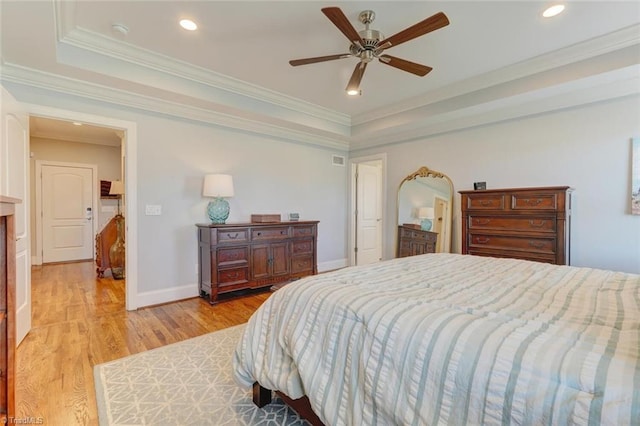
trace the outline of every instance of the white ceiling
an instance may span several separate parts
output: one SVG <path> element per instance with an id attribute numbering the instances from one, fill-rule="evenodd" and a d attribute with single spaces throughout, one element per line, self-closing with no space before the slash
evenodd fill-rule
<path id="1" fill-rule="evenodd" d="M 430 103 L 430 99 L 450 99 L 526 75 L 526 69 L 540 73 L 548 70 L 535 64 L 538 58 L 554 58 L 556 67 L 612 51 L 611 44 L 637 45 L 640 35 L 640 1 L 565 1 L 566 11 L 550 20 L 540 16 L 549 1 L 350 1 L 346 2 L 284 1 L 2 1 L 2 63 L 7 79 L 16 83 L 28 78 L 25 69 L 38 73 L 37 78 L 58 76 L 150 97 L 263 122 L 293 128 L 315 127 L 319 136 L 338 137 L 358 136 L 358 123 L 377 120 L 382 127 L 382 118 Z M 452 24 L 388 50 L 389 54 L 433 67 L 433 71 L 422 78 L 375 61 L 368 66 L 361 85 L 362 96 L 348 97 L 344 89 L 357 61 L 356 57 L 292 68 L 287 60 L 348 52 L 349 41 L 319 10 L 328 6 L 339 6 L 357 30 L 364 28 L 357 19 L 361 10 L 372 9 L 377 15 L 371 27 L 390 36 L 441 10 Z M 191 18 L 200 25 L 197 32 L 187 32 L 178 26 L 179 18 Z M 318 124 L 308 117 L 298 118 L 295 114 L 326 118 L 330 124 Z M 114 22 L 129 28 L 127 36 L 112 30 Z M 604 49 L 592 43 L 606 39 Z M 612 36 L 626 34 L 622 43 Z M 576 58 L 567 58 L 566 52 L 575 54 Z"/>

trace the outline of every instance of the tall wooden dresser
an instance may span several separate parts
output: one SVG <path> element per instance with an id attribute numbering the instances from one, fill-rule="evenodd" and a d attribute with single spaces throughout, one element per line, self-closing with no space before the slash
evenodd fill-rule
<path id="1" fill-rule="evenodd" d="M 0 196 L 0 424 L 8 424 L 14 421 L 15 415 L 15 337 L 15 317 L 16 313 L 15 300 L 16 270 L 15 261 L 16 261 L 15 212 L 14 204 L 21 201 L 4 196 Z"/>
<path id="2" fill-rule="evenodd" d="M 462 253 L 487 256 L 516 258 L 558 264 L 570 264 L 570 256 L 571 188 L 564 186 L 542 187 L 461 191 L 462 225 Z"/>
<path id="3" fill-rule="evenodd" d="M 199 289 L 201 298 L 208 296 L 211 304 L 217 303 L 218 295 L 239 290 L 263 287 L 317 273 L 317 221 L 300 221 L 294 222 L 215 224 L 198 224 L 199 268 Z"/>
<path id="4" fill-rule="evenodd" d="M 419 226 L 407 224 L 398 226 L 398 237 L 396 257 L 404 257 L 429 253 L 435 253 L 438 234 L 434 232 L 421 230 Z"/>

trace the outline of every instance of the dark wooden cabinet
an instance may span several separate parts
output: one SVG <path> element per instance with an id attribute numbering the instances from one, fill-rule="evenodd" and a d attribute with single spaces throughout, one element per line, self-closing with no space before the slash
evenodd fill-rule
<path id="1" fill-rule="evenodd" d="M 220 294 L 246 289 L 264 287 L 317 273 L 317 221 L 301 221 L 295 222 L 216 224 L 198 224 L 199 268 L 199 290 L 202 297 L 208 296 L 210 303 L 214 304 Z"/>
<path id="2" fill-rule="evenodd" d="M 396 257 L 404 257 L 429 253 L 435 253 L 438 234 L 434 232 L 421 230 L 419 227 L 408 224 L 409 225 L 398 225 L 398 239 Z"/>
<path id="3" fill-rule="evenodd" d="M 15 319 L 16 312 L 15 301 L 16 269 L 15 262 L 16 258 L 15 215 L 15 209 L 14 204 L 21 201 L 0 195 L 0 421 L 3 425 L 13 421 L 15 417 Z"/>
<path id="4" fill-rule="evenodd" d="M 461 191 L 462 225 L 462 253 L 498 257 L 509 257 L 558 264 L 569 264 L 570 256 L 571 189 L 565 185 L 560 187 L 541 187 L 485 190 L 475 191 Z"/>

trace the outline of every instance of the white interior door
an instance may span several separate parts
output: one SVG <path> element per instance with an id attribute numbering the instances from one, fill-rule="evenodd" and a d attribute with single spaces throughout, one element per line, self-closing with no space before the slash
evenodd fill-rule
<path id="1" fill-rule="evenodd" d="M 433 232 L 438 233 L 436 252 L 449 252 L 449 247 L 444 243 L 450 240 L 448 236 L 450 231 L 447 225 L 449 221 L 445 220 L 448 215 L 448 211 L 449 205 L 448 201 L 438 197 L 436 197 L 434 201 L 434 211 Z"/>
<path id="2" fill-rule="evenodd" d="M 2 87 L 1 110 L 1 143 L 0 164 L 2 172 L 0 179 L 0 192 L 5 195 L 19 199 L 23 202 L 16 205 L 15 215 L 16 237 L 16 287 L 15 291 L 16 303 L 16 345 L 20 343 L 29 331 L 31 327 L 31 269 L 29 215 L 28 166 L 29 138 L 28 115 L 8 91 Z"/>
<path id="3" fill-rule="evenodd" d="M 42 223 L 43 263 L 93 259 L 93 169 L 89 167 L 83 167 L 44 165 L 41 168 Z"/>
<path id="4" fill-rule="evenodd" d="M 363 265 L 380 261 L 382 258 L 382 170 L 381 165 L 375 162 L 370 164 L 366 163 L 360 163 L 357 165 L 356 204 L 357 208 L 356 219 L 356 265 Z"/>

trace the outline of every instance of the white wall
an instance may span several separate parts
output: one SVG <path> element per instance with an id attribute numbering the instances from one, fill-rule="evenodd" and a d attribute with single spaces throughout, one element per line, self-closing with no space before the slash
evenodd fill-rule
<path id="1" fill-rule="evenodd" d="M 460 198 L 457 191 L 473 189 L 473 181 L 487 181 L 487 188 L 499 188 L 568 185 L 574 188 L 573 218 L 571 242 L 571 264 L 640 273 L 640 216 L 630 214 L 631 172 L 631 138 L 640 135 L 640 97 L 633 96 L 571 109 L 441 135 L 422 140 L 354 152 L 350 155 L 357 156 L 386 152 L 388 157 L 388 200 L 396 200 L 396 188 L 403 178 L 423 165 L 446 174 L 452 179 L 456 193 L 454 197 L 454 216 L 453 251 L 460 252 Z M 387 241 L 395 242 L 395 223 L 387 226 Z M 389 203 L 386 217 L 395 217 L 395 203 Z M 391 242 L 386 248 L 386 257 L 393 257 L 394 248 Z"/>
<path id="2" fill-rule="evenodd" d="M 249 221 L 252 213 L 281 213 L 284 220 L 289 212 L 299 212 L 301 220 L 319 220 L 318 237 L 318 260 L 320 269 L 323 263 L 346 262 L 346 225 L 347 177 L 346 168 L 331 165 L 331 151 L 198 124 L 148 116 L 138 115 L 134 119 L 138 124 L 138 194 L 140 257 L 140 292 L 197 281 L 196 268 L 197 258 L 196 223 L 209 223 L 205 207 L 210 200 L 201 196 L 204 175 L 211 173 L 227 173 L 233 175 L 235 196 L 229 199 L 230 216 L 227 222 Z M 144 216 L 145 204 L 162 205 L 162 216 Z"/>

